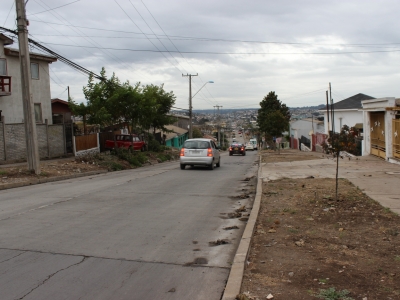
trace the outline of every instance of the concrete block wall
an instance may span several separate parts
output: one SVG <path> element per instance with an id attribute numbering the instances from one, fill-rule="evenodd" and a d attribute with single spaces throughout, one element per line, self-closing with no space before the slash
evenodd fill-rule
<path id="1" fill-rule="evenodd" d="M 65 141 L 63 125 L 49 125 L 48 128 L 48 138 L 50 154 L 50 157 L 54 157 L 63 155 L 65 152 Z"/>
<path id="2" fill-rule="evenodd" d="M 3 131 L 4 133 L 4 127 L 3 122 L 0 122 L 0 161 L 3 160 L 5 160 L 4 142 L 4 136 Z"/>
<path id="3" fill-rule="evenodd" d="M 0 121 L 0 161 L 5 161 L 26 160 L 27 155 L 26 151 L 25 128 L 23 123 L 11 124 L 5 124 Z M 41 124 L 37 124 L 37 129 L 39 152 L 40 158 L 55 157 L 65 155 L 65 148 L 64 146 L 65 140 L 63 124 L 51 125 Z M 5 137 L 3 133 L 3 132 L 5 132 Z M 4 142 L 5 144 L 5 150 L 4 147 Z"/>
<path id="4" fill-rule="evenodd" d="M 6 144 L 6 150 L 7 160 L 15 160 L 26 159 L 26 150 L 25 129 L 23 123 L 19 123 L 15 124 L 5 124 Z"/>
<path id="5" fill-rule="evenodd" d="M 43 158 L 48 157 L 48 151 L 47 146 L 48 148 L 47 141 L 47 128 L 46 130 L 47 125 L 45 124 L 38 124 L 36 127 L 37 132 L 38 144 L 39 150 L 39 154 L 40 158 Z"/>

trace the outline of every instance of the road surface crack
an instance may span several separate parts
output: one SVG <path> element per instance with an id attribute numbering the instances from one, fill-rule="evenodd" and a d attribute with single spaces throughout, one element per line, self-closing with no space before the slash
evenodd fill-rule
<path id="1" fill-rule="evenodd" d="M 25 252 L 26 251 L 22 252 L 12 257 L 2 261 L 0 261 L 0 263 L 4 263 L 5 262 L 13 259 L 25 253 Z"/>
<path id="2" fill-rule="evenodd" d="M 87 258 L 85 255 L 80 262 L 76 263 L 64 268 L 57 271 L 51 274 L 45 279 L 35 287 L 30 290 L 29 292 L 22 296 L 23 297 L 18 298 L 18 300 L 22 300 L 23 299 L 28 295 L 30 294 L 35 290 L 46 283 L 48 280 L 60 272 L 64 271 L 70 268 L 78 265 L 84 262 Z"/>
<path id="3" fill-rule="evenodd" d="M 158 264 L 167 265 L 180 266 L 184 266 L 187 264 L 185 263 L 164 262 L 160 261 L 149 261 L 138 259 L 116 258 L 111 257 L 95 256 L 86 255 L 84 256 L 87 260 L 89 258 L 100 259 L 117 261 L 124 262 L 132 262 L 150 264 Z M 30 252 L 41 253 L 57 255 L 73 256 L 80 257 L 83 255 L 81 254 L 64 253 L 56 252 L 52 252 L 35 250 L 19 249 L 10 248 L 6 248 L 2 247 L 4 248 L 0 248 L 0 250 L 8 250 L 21 251 Z M 230 269 L 230 267 L 221 266 L 217 266 L 203 265 L 205 266 L 200 266 L 202 267 L 210 269 Z"/>

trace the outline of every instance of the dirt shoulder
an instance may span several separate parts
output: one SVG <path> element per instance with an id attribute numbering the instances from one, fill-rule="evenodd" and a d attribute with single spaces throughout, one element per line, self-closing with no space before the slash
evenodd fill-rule
<path id="1" fill-rule="evenodd" d="M 339 179 L 339 199 L 335 200 L 335 179 L 293 179 L 286 178 L 263 183 L 263 192 L 260 209 L 248 256 L 248 262 L 242 284 L 242 299 L 265 299 L 269 294 L 275 299 L 361 299 L 365 300 L 378 299 L 400 299 L 400 216 L 383 207 L 345 179 Z M 262 152 L 262 159 L 264 163 L 323 158 L 320 153 L 284 152 L 279 155 L 275 152 Z"/>
<path id="2" fill-rule="evenodd" d="M 176 160 L 179 156 L 178 150 L 169 150 L 162 152 L 135 152 L 125 157 L 119 157 L 108 153 L 104 153 L 82 157 L 76 157 L 45 160 L 40 162 L 41 171 L 41 175 L 35 175 L 28 171 L 26 163 L 20 163 L 12 165 L 0 165 L 0 189 L 5 189 L 27 185 L 78 177 L 113 171 L 128 169 L 132 169 L 144 166 L 153 165 L 167 161 Z"/>

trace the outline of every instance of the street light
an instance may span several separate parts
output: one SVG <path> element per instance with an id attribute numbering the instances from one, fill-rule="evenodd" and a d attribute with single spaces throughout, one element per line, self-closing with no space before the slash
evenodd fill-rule
<path id="1" fill-rule="evenodd" d="M 203 85 L 193 96 L 190 96 L 189 100 L 189 138 L 191 139 L 193 137 L 192 130 L 192 100 L 194 96 L 198 94 L 203 87 L 208 83 L 214 83 L 214 81 L 210 81 L 212 80 L 205 82 Z M 190 95 L 191 95 L 191 83 L 190 85 Z"/>
<path id="2" fill-rule="evenodd" d="M 206 82 L 205 82 L 201 88 L 191 97 L 194 98 L 194 96 L 198 94 L 203 87 L 208 83 L 213 83 L 215 82 L 211 80 Z"/>

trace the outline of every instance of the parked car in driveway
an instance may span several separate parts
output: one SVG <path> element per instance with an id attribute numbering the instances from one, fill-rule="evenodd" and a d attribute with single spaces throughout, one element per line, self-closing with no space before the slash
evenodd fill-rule
<path id="1" fill-rule="evenodd" d="M 234 143 L 230 145 L 229 150 L 229 155 L 232 156 L 234 154 L 246 155 L 245 146 L 242 144 L 236 143 Z"/>
<path id="2" fill-rule="evenodd" d="M 107 149 L 124 148 L 129 150 L 144 151 L 146 148 L 146 143 L 140 139 L 137 135 L 133 134 L 118 134 L 114 136 L 114 140 L 106 140 L 105 143 L 105 148 Z"/>
<path id="3" fill-rule="evenodd" d="M 208 166 L 209 170 L 214 170 L 214 164 L 216 167 L 220 167 L 221 161 L 220 155 L 219 148 L 211 139 L 198 138 L 196 139 L 190 139 L 186 140 L 180 152 L 180 167 L 183 171 L 187 165 L 193 166 L 198 165 Z"/>
<path id="4" fill-rule="evenodd" d="M 251 150 L 254 151 L 254 147 L 252 143 L 248 142 L 248 144 L 247 142 L 245 148 L 246 152 L 247 150 Z"/>

